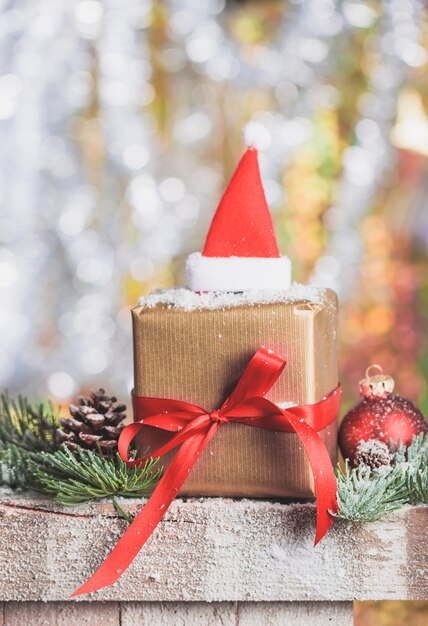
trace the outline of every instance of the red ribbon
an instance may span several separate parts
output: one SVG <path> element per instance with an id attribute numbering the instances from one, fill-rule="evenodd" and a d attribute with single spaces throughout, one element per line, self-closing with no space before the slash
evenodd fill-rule
<path id="1" fill-rule="evenodd" d="M 72 597 L 95 591 L 113 584 L 129 566 L 161 520 L 184 483 L 197 459 L 222 424 L 230 422 L 277 431 L 297 433 L 304 447 L 313 473 L 317 503 L 317 514 L 315 546 L 332 526 L 333 520 L 328 511 L 337 511 L 335 475 L 328 452 L 317 432 L 333 422 L 338 413 L 340 401 L 340 386 L 319 403 L 282 409 L 265 397 L 285 367 L 286 360 L 269 350 L 261 347 L 252 358 L 233 391 L 219 410 L 209 411 L 189 403 L 175 400 L 133 396 L 135 422 L 124 428 L 119 440 L 119 452 L 123 460 L 131 466 L 139 465 L 151 457 L 159 457 L 176 447 L 181 446 L 169 465 L 151 497 L 104 562 L 89 580 L 73 593 Z M 170 441 L 149 455 L 130 462 L 128 455 L 128 447 L 143 425 L 159 428 L 176 433 Z"/>

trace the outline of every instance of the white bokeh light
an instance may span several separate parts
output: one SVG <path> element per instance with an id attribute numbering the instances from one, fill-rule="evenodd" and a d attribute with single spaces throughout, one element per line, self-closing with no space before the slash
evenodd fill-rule
<path id="1" fill-rule="evenodd" d="M 49 392 L 57 398 L 60 399 L 65 399 L 71 397 L 76 391 L 76 385 L 71 375 L 66 372 L 61 371 L 57 371 L 49 376 L 47 381 Z"/>

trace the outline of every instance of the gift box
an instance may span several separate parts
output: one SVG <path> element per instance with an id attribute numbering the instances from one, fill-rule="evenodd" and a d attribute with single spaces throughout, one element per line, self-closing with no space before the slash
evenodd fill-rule
<path id="1" fill-rule="evenodd" d="M 262 345 L 287 358 L 287 366 L 266 397 L 281 406 L 318 403 L 338 385 L 336 342 L 337 303 L 335 294 L 330 290 L 298 286 L 276 297 L 264 294 L 262 303 L 241 294 L 214 295 L 193 293 L 188 290 L 169 290 L 142 299 L 133 311 L 135 395 L 183 400 L 211 410 L 221 407 L 252 356 Z M 239 424 L 227 424 L 221 428 L 197 461 L 180 493 L 187 496 L 288 497 L 306 498 L 314 495 L 314 483 L 307 457 L 297 436 L 293 433 L 271 431 Z M 138 436 L 139 449 L 145 452 L 156 449 L 168 440 L 171 434 L 146 426 Z M 318 433 L 329 451 L 332 462 L 336 462 L 337 434 L 336 416 L 332 416 L 333 422 Z M 161 462 L 165 467 L 172 457 L 171 453 L 162 457 Z"/>

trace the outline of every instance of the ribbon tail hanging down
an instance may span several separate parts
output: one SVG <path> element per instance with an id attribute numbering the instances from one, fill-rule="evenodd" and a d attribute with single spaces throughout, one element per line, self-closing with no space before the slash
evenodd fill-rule
<path id="1" fill-rule="evenodd" d="M 314 481 L 316 504 L 316 524 L 315 545 L 320 541 L 334 523 L 334 517 L 329 514 L 337 511 L 336 482 L 333 466 L 326 446 L 317 432 L 303 417 L 310 418 L 310 413 L 322 411 L 322 407 L 328 405 L 332 415 L 336 416 L 339 410 L 341 391 L 339 385 L 332 393 L 319 403 L 312 405 L 301 405 L 284 410 L 279 408 L 266 398 L 253 398 L 252 401 L 261 412 L 265 406 L 265 413 L 270 413 L 272 417 L 252 420 L 243 418 L 242 422 L 250 426 L 266 428 L 280 432 L 294 431 L 303 446 L 309 462 Z M 245 405 L 241 405 L 240 410 L 246 412 Z"/>
<path id="2" fill-rule="evenodd" d="M 103 563 L 87 581 L 70 596 L 72 597 L 96 591 L 115 583 L 121 575 L 133 561 L 164 515 L 184 483 L 197 459 L 218 428 L 218 424 L 212 424 L 207 432 L 195 433 L 192 438 L 183 443 L 158 484 L 152 495 Z"/>
<path id="3" fill-rule="evenodd" d="M 316 531 L 314 545 L 316 545 L 325 535 L 334 523 L 334 519 L 329 512 L 337 512 L 336 485 L 336 481 L 334 471 L 329 454 L 322 440 L 316 431 L 309 425 L 293 416 L 287 416 L 288 421 L 299 438 L 304 448 L 310 464 L 314 481 L 316 502 Z"/>

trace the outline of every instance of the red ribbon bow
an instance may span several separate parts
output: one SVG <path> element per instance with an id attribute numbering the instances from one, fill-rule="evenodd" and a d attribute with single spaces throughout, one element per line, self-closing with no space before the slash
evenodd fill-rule
<path id="1" fill-rule="evenodd" d="M 133 396 L 134 414 L 138 420 L 124 428 L 119 440 L 119 452 L 123 460 L 132 466 L 139 465 L 151 457 L 158 457 L 180 445 L 179 449 L 150 498 L 107 558 L 90 579 L 74 592 L 72 597 L 101 589 L 114 583 L 129 566 L 161 520 L 184 483 L 197 459 L 222 424 L 232 422 L 277 431 L 296 433 L 304 446 L 313 473 L 317 503 L 317 516 L 315 544 L 319 542 L 332 525 L 333 520 L 328 511 L 337 511 L 335 475 L 328 452 L 316 431 L 324 428 L 337 417 L 340 401 L 340 386 L 319 403 L 282 409 L 265 397 L 285 367 L 286 360 L 269 350 L 260 348 L 249 363 L 233 391 L 219 410 L 207 411 L 200 407 L 177 400 Z M 131 461 L 128 456 L 128 447 L 143 425 L 155 427 L 176 433 L 169 442 L 147 456 Z"/>

